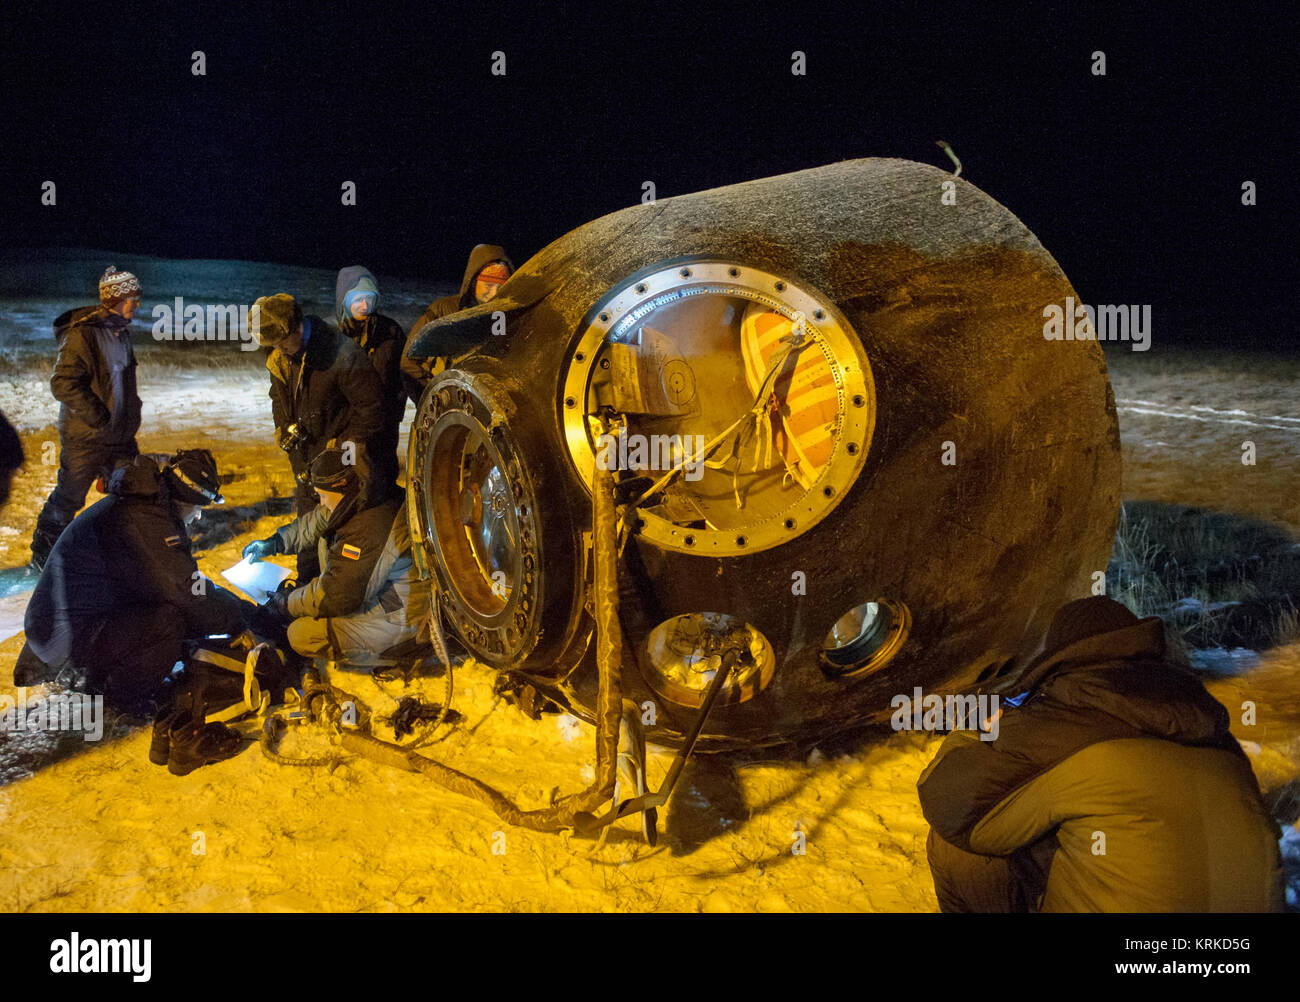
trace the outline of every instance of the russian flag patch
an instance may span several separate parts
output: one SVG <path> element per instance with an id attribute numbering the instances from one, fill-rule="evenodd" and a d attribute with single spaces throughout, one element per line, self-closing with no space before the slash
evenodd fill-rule
<path id="1" fill-rule="evenodd" d="M 361 554 L 361 550 L 358 546 L 351 544 L 344 544 L 341 549 L 341 555 L 350 559 L 356 560 L 360 558 Z"/>
<path id="2" fill-rule="evenodd" d="M 182 537 L 179 535 L 173 535 L 165 538 L 165 544 L 169 547 L 179 547 L 182 543 Z"/>

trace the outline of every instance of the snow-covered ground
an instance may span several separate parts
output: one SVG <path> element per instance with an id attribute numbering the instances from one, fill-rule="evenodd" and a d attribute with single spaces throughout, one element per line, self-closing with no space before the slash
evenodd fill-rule
<path id="1" fill-rule="evenodd" d="M 604 842 L 508 828 L 482 805 L 447 792 L 421 776 L 350 758 L 331 768 L 276 765 L 252 745 L 235 759 L 177 778 L 147 762 L 148 729 L 118 723 L 99 742 L 26 734 L 0 735 L 0 910 L 240 910 L 925 911 L 937 908 L 923 849 L 927 831 L 914 786 L 941 739 L 930 735 L 888 732 L 803 760 L 744 761 L 702 756 L 691 764 L 667 813 L 658 847 L 647 848 L 627 821 Z M 1190 355 L 1151 365 L 1154 356 L 1114 358 L 1113 375 L 1124 437 L 1126 497 L 1210 506 L 1269 518 L 1300 536 L 1300 426 L 1294 369 L 1216 367 L 1213 359 Z M 208 513 L 200 566 L 213 577 L 236 561 L 244 544 L 271 531 L 292 485 L 287 463 L 270 442 L 266 376 L 254 357 L 192 370 L 141 352 L 141 395 L 146 404 L 140 448 L 162 452 L 203 442 L 233 479 L 225 506 Z M 465 719 L 425 749 L 430 756 L 483 778 L 527 808 L 582 787 L 591 779 L 593 731 L 564 717 L 535 722 L 493 698 L 491 672 L 470 662 L 456 669 L 454 705 Z M 1209 688 L 1228 708 L 1266 792 L 1300 777 L 1300 644 L 1253 654 L 1228 652 Z M 0 380 L 0 407 L 21 427 L 30 462 L 17 479 L 0 535 L 0 636 L 18 627 L 30 584 L 21 577 L 31 525 L 55 475 L 39 458 L 56 411 L 38 372 L 25 364 Z M 351 674 L 339 682 L 383 718 L 405 693 L 440 702 L 445 681 L 381 682 Z M 22 636 L 0 642 L 0 693 L 14 694 L 10 673 Z M 332 753 L 319 736 L 292 733 L 281 750 L 296 755 Z M 1300 834 L 1287 830 L 1293 898 L 1300 881 Z M 667 751 L 650 749 L 651 786 L 657 786 L 671 760 Z M 1255 440 L 1259 463 L 1241 466 L 1241 441 Z M 1253 725 L 1241 722 L 1247 701 L 1258 708 Z M 791 852 L 801 834 L 807 852 Z"/>

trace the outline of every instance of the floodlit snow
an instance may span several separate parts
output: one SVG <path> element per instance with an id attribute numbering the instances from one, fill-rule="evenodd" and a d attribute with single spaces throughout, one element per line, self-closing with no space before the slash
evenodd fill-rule
<path id="1" fill-rule="evenodd" d="M 23 627 L 23 621 L 28 597 L 26 593 L 16 595 L 0 599 L 0 640 L 4 640 L 22 631 Z"/>
<path id="2" fill-rule="evenodd" d="M 138 910 L 375 911 L 437 910 L 726 911 L 931 911 L 936 908 L 915 784 L 941 739 L 933 735 L 887 732 L 800 758 L 747 761 L 701 756 L 689 765 L 662 820 L 659 847 L 645 847 L 632 819 L 621 823 L 604 842 L 509 828 L 483 805 L 444 791 L 425 777 L 342 756 L 333 768 L 274 764 L 253 743 L 235 759 L 177 778 L 148 762 L 149 730 L 118 723 L 97 743 L 48 732 L 0 735 L 0 909 L 8 911 Z M 1118 359 L 1114 374 L 1124 436 L 1126 496 L 1213 506 L 1269 518 L 1300 534 L 1294 487 L 1300 480 L 1300 431 L 1293 374 L 1231 369 L 1216 379 L 1214 361 L 1176 356 L 1154 372 L 1135 359 Z M 213 577 L 239 560 L 241 547 L 279 525 L 292 484 L 288 463 L 270 441 L 270 409 L 259 355 L 231 349 L 230 364 L 187 367 L 144 346 L 139 387 L 145 404 L 141 449 L 162 452 L 203 443 L 233 477 L 225 505 L 207 512 L 200 526 L 200 566 Z M 465 720 L 439 734 L 423 753 L 485 779 L 524 807 L 537 807 L 586 785 L 592 774 L 594 730 L 570 716 L 532 720 L 492 696 L 492 672 L 471 662 L 455 669 L 453 704 Z M 1209 657 L 1210 689 L 1227 707 L 1266 792 L 1300 776 L 1300 644 L 1260 653 L 1229 651 Z M 21 575 L 31 526 L 55 476 L 39 459 L 57 412 L 44 381 L 24 366 L 0 371 L 0 406 L 21 429 L 30 461 L 16 480 L 0 540 L 0 655 L 0 693 L 14 694 L 10 669 L 21 645 L 21 612 L 32 582 Z M 383 720 L 406 694 L 441 702 L 445 683 L 440 677 L 378 683 L 359 673 L 335 679 Z M 332 295 L 332 274 L 242 264 L 237 293 L 249 297 L 294 286 L 294 278 Z M 319 732 L 291 732 L 280 751 L 295 756 L 340 754 Z M 17 310 L 31 330 L 47 330 L 54 303 L 41 302 Z M 1300 835 L 1288 828 L 1284 844 L 1293 883 L 1300 884 Z M 657 788 L 672 755 L 650 746 L 650 782 Z M 1240 443 L 1246 430 L 1256 439 L 1261 465 L 1242 467 Z M 424 304 L 415 294 L 399 319 L 408 323 Z M 181 273 L 195 262 L 160 263 Z"/>

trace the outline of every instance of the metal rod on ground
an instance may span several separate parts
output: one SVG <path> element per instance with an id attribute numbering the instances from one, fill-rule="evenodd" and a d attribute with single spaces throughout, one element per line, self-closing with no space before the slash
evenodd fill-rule
<path id="1" fill-rule="evenodd" d="M 613 805 L 609 811 L 599 816 L 584 815 L 575 819 L 575 830 L 580 834 L 591 834 L 619 819 L 650 809 L 665 805 L 669 799 L 684 767 L 692 752 L 715 701 L 729 675 L 740 658 L 740 652 L 730 648 L 722 657 L 722 662 L 711 681 L 691 729 L 684 738 L 683 744 L 675 757 L 659 790 Z"/>
<path id="2" fill-rule="evenodd" d="M 721 662 L 707 690 L 698 715 L 678 754 L 674 759 L 658 793 L 664 797 L 665 802 L 670 795 L 674 786 L 702 731 L 707 718 L 725 682 L 739 659 L 738 651 L 729 648 L 722 656 Z"/>

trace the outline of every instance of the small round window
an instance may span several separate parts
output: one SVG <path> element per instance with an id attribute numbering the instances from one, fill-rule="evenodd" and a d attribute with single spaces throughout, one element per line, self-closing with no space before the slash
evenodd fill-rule
<path id="1" fill-rule="evenodd" d="M 863 603 L 850 609 L 840 616 L 823 641 L 821 659 L 823 671 L 829 678 L 840 678 L 870 674 L 880 669 L 898 652 L 910 631 L 911 621 L 910 613 L 905 604 L 884 600 Z"/>

